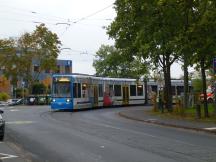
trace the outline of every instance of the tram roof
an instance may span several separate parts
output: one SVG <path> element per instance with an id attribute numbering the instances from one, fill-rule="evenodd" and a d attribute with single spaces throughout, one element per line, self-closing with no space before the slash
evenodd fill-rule
<path id="1" fill-rule="evenodd" d="M 103 77 L 99 77 L 92 75 L 84 74 L 80 74 L 74 73 L 76 74 L 53 74 L 53 77 L 59 76 L 60 77 L 72 77 L 76 79 L 89 79 L 96 80 L 100 81 L 98 80 L 105 81 L 115 81 L 130 82 L 137 82 L 137 80 L 136 79 L 122 78 L 113 78 Z"/>

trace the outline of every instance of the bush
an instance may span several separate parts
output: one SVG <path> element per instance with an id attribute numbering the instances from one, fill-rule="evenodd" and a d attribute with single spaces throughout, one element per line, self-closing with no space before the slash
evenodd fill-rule
<path id="1" fill-rule="evenodd" d="M 23 90 L 24 92 L 24 96 L 25 98 L 28 94 L 28 90 L 26 88 L 22 89 L 24 88 L 17 88 L 14 92 L 14 96 L 16 92 L 16 98 L 22 98 L 23 96 Z"/>
<path id="2" fill-rule="evenodd" d="M 11 97 L 6 93 L 2 92 L 1 94 L 0 92 L 0 101 L 6 101 Z"/>
<path id="3" fill-rule="evenodd" d="M 36 83 L 32 85 L 32 94 L 45 94 L 46 92 L 46 86 L 44 84 L 40 83 Z"/>

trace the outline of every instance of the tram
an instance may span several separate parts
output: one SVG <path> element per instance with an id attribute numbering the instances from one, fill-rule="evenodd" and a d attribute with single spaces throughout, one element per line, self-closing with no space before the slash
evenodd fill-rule
<path id="1" fill-rule="evenodd" d="M 115 78 L 111 78 L 97 77 L 89 75 L 79 74 L 54 74 L 52 77 L 52 91 L 51 98 L 52 96 L 51 109 L 54 110 L 71 110 L 92 108 L 113 106 L 132 105 L 143 104 L 145 99 L 144 88 L 144 83 L 139 81 L 135 79 Z"/>

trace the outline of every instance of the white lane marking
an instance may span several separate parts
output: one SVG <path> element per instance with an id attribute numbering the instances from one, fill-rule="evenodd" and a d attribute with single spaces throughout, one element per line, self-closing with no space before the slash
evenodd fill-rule
<path id="1" fill-rule="evenodd" d="M 100 146 L 100 148 L 104 149 L 106 147 L 104 146 Z"/>
<path id="2" fill-rule="evenodd" d="M 147 121 L 157 121 L 157 119 L 147 119 Z"/>
<path id="3" fill-rule="evenodd" d="M 31 124 L 36 122 L 33 121 L 8 121 L 10 122 L 6 122 L 6 124 Z"/>
<path id="4" fill-rule="evenodd" d="M 216 127 L 212 127 L 208 128 L 204 128 L 204 129 L 209 130 L 216 130 Z"/>
<path id="5" fill-rule="evenodd" d="M 0 160 L 13 158 L 17 158 L 18 156 L 8 154 L 0 153 Z"/>
<path id="6" fill-rule="evenodd" d="M 17 109 L 11 109 L 13 110 L 9 110 L 12 112 L 20 111 Z"/>

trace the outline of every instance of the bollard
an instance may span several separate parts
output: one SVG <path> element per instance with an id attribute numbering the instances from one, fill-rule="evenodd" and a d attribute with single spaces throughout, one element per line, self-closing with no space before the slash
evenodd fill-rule
<path id="1" fill-rule="evenodd" d="M 198 103 L 196 106 L 196 118 L 199 119 L 201 118 L 201 107 Z"/>

